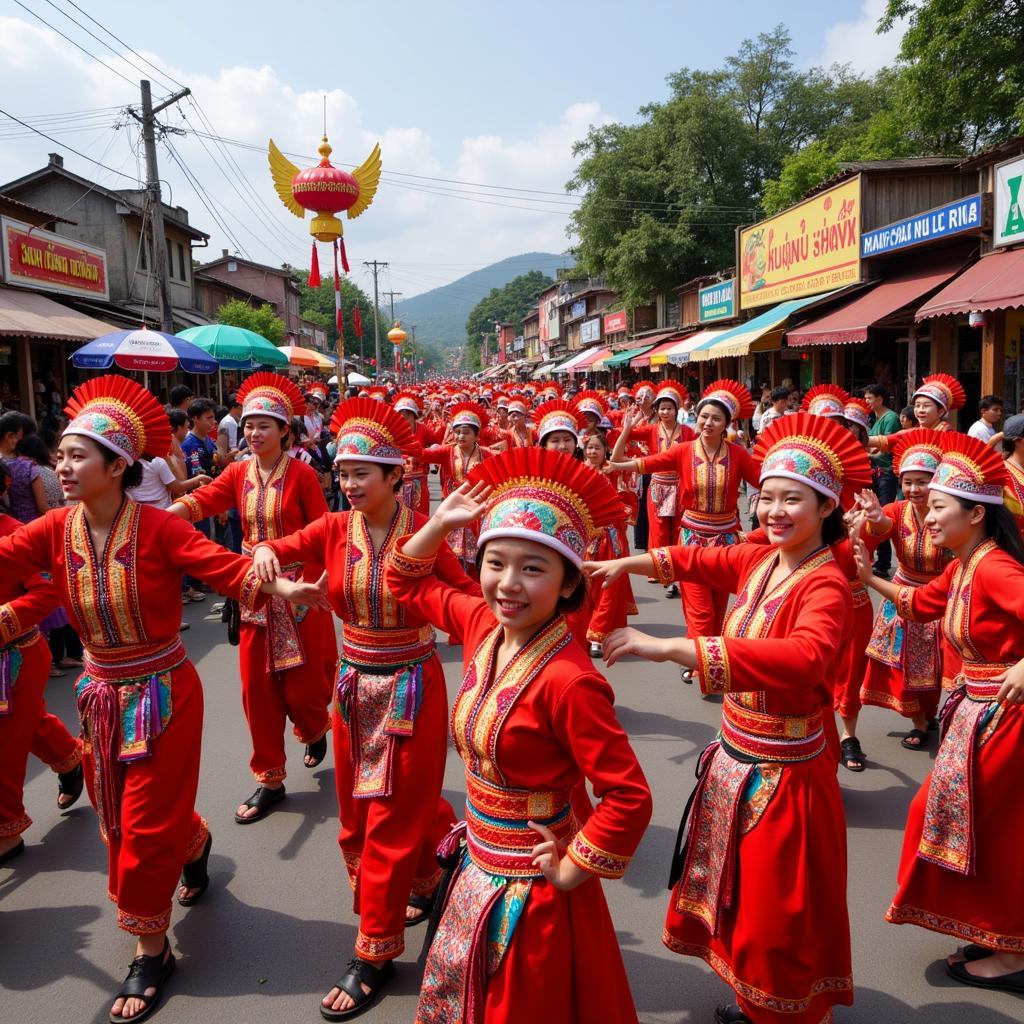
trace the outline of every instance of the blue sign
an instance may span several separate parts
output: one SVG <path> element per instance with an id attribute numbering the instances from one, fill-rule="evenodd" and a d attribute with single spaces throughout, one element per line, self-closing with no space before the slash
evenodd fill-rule
<path id="1" fill-rule="evenodd" d="M 586 300 L 584 299 L 573 302 L 570 308 L 570 318 L 574 319 L 585 316 L 587 311 Z"/>
<path id="2" fill-rule="evenodd" d="M 976 194 L 863 234 L 861 240 L 861 257 L 865 258 L 899 250 L 963 232 L 981 229 L 982 209 L 981 196 Z"/>
<path id="3" fill-rule="evenodd" d="M 699 322 L 703 323 L 736 317 L 734 292 L 735 280 L 731 279 L 700 289 L 698 294 L 699 308 Z"/>

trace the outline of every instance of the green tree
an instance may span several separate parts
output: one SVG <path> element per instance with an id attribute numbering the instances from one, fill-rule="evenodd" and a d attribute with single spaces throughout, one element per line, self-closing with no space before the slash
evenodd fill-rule
<path id="1" fill-rule="evenodd" d="M 1020 0 L 890 0 L 879 24 L 879 32 L 891 31 L 899 18 L 909 22 L 901 43 L 900 57 L 905 86 L 903 98 L 907 115 L 932 153 L 972 153 L 1024 131 L 1024 2 Z"/>
<path id="2" fill-rule="evenodd" d="M 465 351 L 468 370 L 480 369 L 481 334 L 485 333 L 493 335 L 495 323 L 513 323 L 517 332 L 521 331 L 524 316 L 537 306 L 540 294 L 554 283 L 552 279 L 541 272 L 534 270 L 513 279 L 501 288 L 494 288 L 474 307 L 466 321 L 466 338 Z"/>
<path id="3" fill-rule="evenodd" d="M 285 328 L 283 320 L 276 316 L 271 305 L 266 303 L 255 309 L 242 300 L 232 300 L 219 307 L 216 314 L 217 322 L 249 329 L 276 345 L 284 344 Z"/>

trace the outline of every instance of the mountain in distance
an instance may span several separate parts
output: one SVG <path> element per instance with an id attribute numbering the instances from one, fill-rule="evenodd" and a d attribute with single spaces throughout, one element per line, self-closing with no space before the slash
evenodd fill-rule
<path id="1" fill-rule="evenodd" d="M 572 255 L 532 252 L 508 258 L 472 272 L 448 284 L 396 303 L 396 316 L 400 317 L 405 327 L 415 323 L 417 340 L 423 342 L 431 342 L 444 348 L 461 347 L 465 341 L 465 323 L 471 311 L 492 289 L 502 287 L 516 277 L 537 269 L 553 279 L 558 269 L 574 265 Z"/>

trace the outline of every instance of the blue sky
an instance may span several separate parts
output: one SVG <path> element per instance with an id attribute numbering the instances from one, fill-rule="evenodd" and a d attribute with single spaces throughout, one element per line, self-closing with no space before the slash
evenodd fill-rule
<path id="1" fill-rule="evenodd" d="M 328 129 L 338 162 L 358 163 L 377 140 L 382 143 L 385 171 L 559 193 L 572 171 L 571 143 L 593 122 L 634 119 L 640 105 L 666 96 L 665 75 L 682 67 L 715 67 L 745 39 L 782 22 L 791 30 L 799 66 L 847 60 L 868 73 L 893 58 L 899 35 L 878 41 L 872 33 L 884 0 L 755 3 L 742 0 L 717 2 L 522 2 L 498 5 L 441 0 L 428 4 L 403 2 L 291 4 L 264 0 L 127 4 L 110 0 L 75 0 L 79 7 L 174 77 L 190 85 L 218 134 L 263 149 L 270 134 L 286 150 L 313 155 L 319 136 L 323 93 L 328 94 Z M 390 260 L 390 286 L 411 295 L 502 257 L 533 249 L 562 250 L 567 246 L 565 197 L 546 206 L 504 189 L 473 196 L 469 186 L 391 177 L 368 212 L 345 232 L 353 264 L 373 258 Z M 0 0 L 0 106 L 130 177 L 137 172 L 131 128 L 113 129 L 118 113 L 45 123 L 44 117 L 138 101 L 134 88 L 31 17 L 32 10 L 135 82 L 141 75 L 42 0 Z M 307 261 L 310 241 L 304 227 L 276 203 L 262 152 L 231 148 L 241 173 L 274 210 L 239 200 L 237 170 L 215 151 L 213 160 L 192 135 L 170 141 L 195 176 L 198 190 L 162 151 L 162 169 L 175 203 L 188 206 L 193 222 L 212 234 L 211 249 L 232 248 L 268 263 Z M 54 145 L 0 120 L 0 182 L 42 164 Z M 65 152 L 69 168 L 124 188 L 132 183 Z M 53 1 L 130 61 L 139 62 L 66 0 Z M 188 106 L 168 113 L 168 122 L 186 129 L 199 124 L 198 112 Z M 201 189 L 225 224 L 213 223 L 195 193 Z M 290 23 L 281 19 L 290 10 L 304 12 Z"/>

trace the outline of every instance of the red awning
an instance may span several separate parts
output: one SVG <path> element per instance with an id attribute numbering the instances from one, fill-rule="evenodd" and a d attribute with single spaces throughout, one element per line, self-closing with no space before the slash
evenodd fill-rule
<path id="1" fill-rule="evenodd" d="M 919 309 L 916 315 L 918 321 L 939 316 L 1019 307 L 1024 306 L 1024 248 L 991 253 L 981 259 Z"/>
<path id="2" fill-rule="evenodd" d="M 877 283 L 859 294 L 845 305 L 794 330 L 787 332 L 787 345 L 793 347 L 814 345 L 863 343 L 867 340 L 869 328 L 940 287 L 962 268 L 963 258 L 938 262 L 893 276 Z"/>

